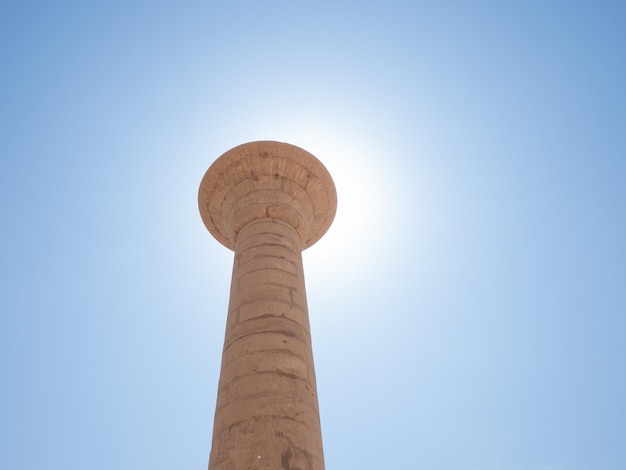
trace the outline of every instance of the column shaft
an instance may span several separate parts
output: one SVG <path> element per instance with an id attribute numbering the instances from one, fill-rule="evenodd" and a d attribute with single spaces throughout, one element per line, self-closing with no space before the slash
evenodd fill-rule
<path id="1" fill-rule="evenodd" d="M 295 229 L 288 224 L 277 219 L 263 218 L 248 223 L 237 235 L 229 308 L 217 402 L 209 470 L 243 470 L 264 468 L 274 470 L 323 470 L 324 466 L 317 395 L 301 254 L 301 240 Z"/>

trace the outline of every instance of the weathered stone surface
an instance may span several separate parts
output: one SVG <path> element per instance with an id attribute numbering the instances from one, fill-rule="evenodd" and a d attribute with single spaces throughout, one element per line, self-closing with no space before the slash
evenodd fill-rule
<path id="1" fill-rule="evenodd" d="M 226 153 L 211 166 L 202 182 L 199 195 L 200 212 L 209 231 L 222 243 L 235 251 L 230 300 L 216 410 L 209 470 L 275 469 L 280 470 L 324 470 L 324 465 L 318 405 L 301 251 L 319 239 L 331 224 L 336 208 L 336 193 L 331 177 L 321 163 L 306 151 L 290 145 L 274 142 L 255 142 L 237 147 Z"/>

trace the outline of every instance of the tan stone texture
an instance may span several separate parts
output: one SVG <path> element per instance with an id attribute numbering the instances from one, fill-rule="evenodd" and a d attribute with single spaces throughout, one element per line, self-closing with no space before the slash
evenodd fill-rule
<path id="1" fill-rule="evenodd" d="M 319 239 L 331 224 L 336 208 L 336 195 L 332 179 L 321 163 L 306 151 L 290 145 L 274 142 L 255 142 L 237 147 L 220 157 L 207 172 L 201 185 L 199 196 L 200 211 L 206 226 L 219 241 L 235 251 L 228 315 L 213 433 L 209 470 L 275 469 L 280 470 L 324 470 L 319 413 L 301 251 Z"/>

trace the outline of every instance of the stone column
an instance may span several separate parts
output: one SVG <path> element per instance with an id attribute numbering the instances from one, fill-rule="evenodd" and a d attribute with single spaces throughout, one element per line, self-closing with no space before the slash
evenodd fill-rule
<path id="1" fill-rule="evenodd" d="M 260 469 L 283 470 L 324 470 L 319 413 L 301 251 L 316 242 L 331 225 L 336 209 L 336 191 L 329 173 L 315 157 L 298 147 L 278 142 L 252 142 L 227 151 L 207 171 L 200 186 L 199 205 L 204 223 L 217 240 L 235 252 L 230 298 L 209 465 L 209 470 L 237 470 Z"/>

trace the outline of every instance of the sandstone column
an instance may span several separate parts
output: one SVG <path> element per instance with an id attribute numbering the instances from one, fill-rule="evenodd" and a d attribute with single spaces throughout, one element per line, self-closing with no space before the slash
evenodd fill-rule
<path id="1" fill-rule="evenodd" d="M 275 142 L 253 142 L 233 148 L 215 161 L 203 178 L 199 193 L 200 213 L 207 228 L 217 240 L 235 252 L 230 298 L 209 465 L 209 470 L 238 470 L 259 469 L 282 470 L 324 470 L 324 465 L 318 405 L 301 252 L 321 238 L 332 222 L 336 208 L 336 191 L 329 173 L 317 159 L 302 149 L 288 144 Z"/>

